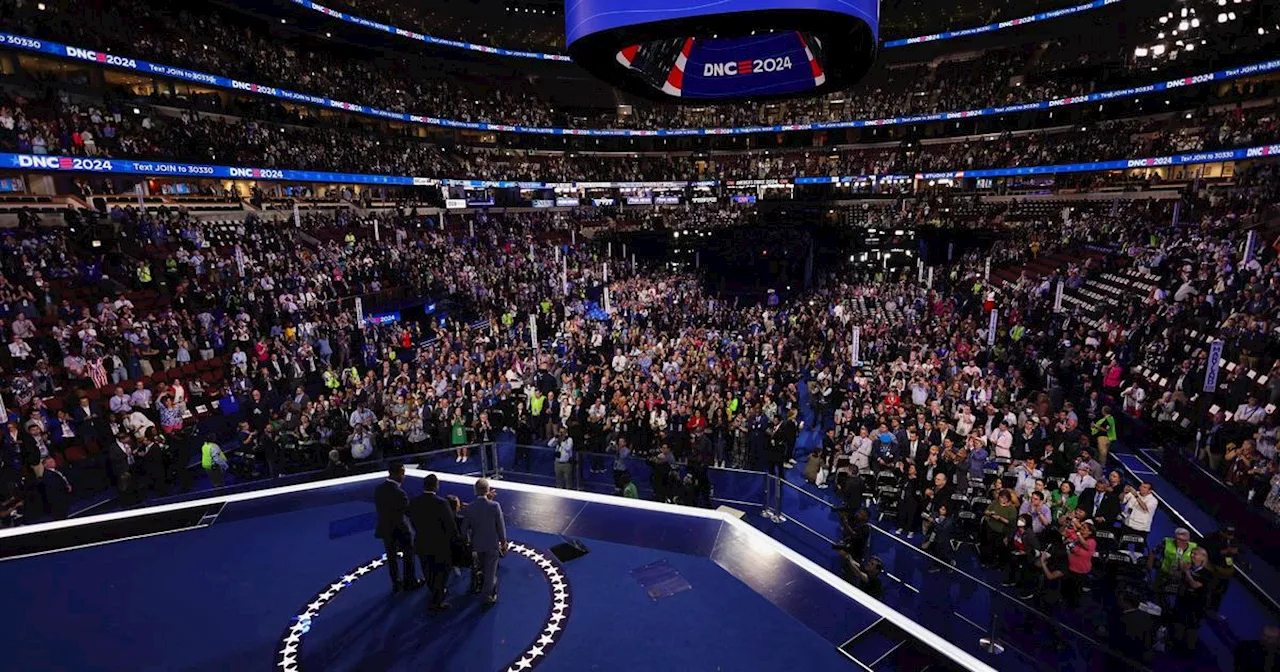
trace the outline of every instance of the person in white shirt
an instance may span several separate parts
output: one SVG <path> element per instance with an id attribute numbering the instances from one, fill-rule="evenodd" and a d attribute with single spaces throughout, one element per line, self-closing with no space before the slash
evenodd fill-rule
<path id="1" fill-rule="evenodd" d="M 612 357 L 611 365 L 615 372 L 620 373 L 626 370 L 628 363 L 627 357 L 622 353 L 621 349 L 617 349 L 613 358 Z"/>
<path id="2" fill-rule="evenodd" d="M 859 469 L 859 472 L 867 470 L 869 468 L 873 447 L 873 443 L 865 427 L 860 430 L 859 436 L 853 437 L 850 444 L 850 462 Z"/>
<path id="3" fill-rule="evenodd" d="M 997 427 L 993 429 L 988 439 L 990 444 L 990 448 L 996 458 L 1011 458 L 1011 449 L 1013 438 L 1012 433 L 1008 430 L 1008 426 L 1005 421 L 1001 421 Z"/>
<path id="4" fill-rule="evenodd" d="M 123 426 L 137 438 L 142 438 L 145 434 L 147 429 L 155 426 L 155 424 L 141 412 L 135 410 L 124 417 L 122 422 Z"/>
<path id="5" fill-rule="evenodd" d="M 967 436 L 970 432 L 976 420 L 976 416 L 970 411 L 968 406 L 961 406 L 960 412 L 957 414 L 956 419 L 955 431 L 962 436 Z"/>
<path id="6" fill-rule="evenodd" d="M 1246 403 L 1240 405 L 1236 410 L 1233 417 L 1237 422 L 1250 424 L 1256 426 L 1261 425 L 1267 416 L 1267 412 L 1265 408 L 1259 405 L 1258 397 L 1254 395 L 1250 395 Z"/>
<path id="7" fill-rule="evenodd" d="M 22 364 L 25 364 L 26 360 L 31 356 L 32 352 L 31 348 L 22 338 L 15 334 L 11 342 L 8 346 L 12 358 Z"/>
<path id="8" fill-rule="evenodd" d="M 1017 478 L 1014 490 L 1019 496 L 1025 499 L 1035 490 L 1037 480 L 1043 478 L 1043 473 L 1036 465 L 1036 458 L 1028 458 L 1024 461 L 1013 466 L 1011 473 Z"/>
<path id="9" fill-rule="evenodd" d="M 1146 398 L 1146 393 L 1144 389 L 1138 385 L 1136 380 L 1127 388 L 1120 393 L 1123 399 L 1122 407 L 1125 413 L 1136 416 L 1141 409 Z"/>
<path id="10" fill-rule="evenodd" d="M 1075 471 L 1068 479 L 1072 484 L 1076 493 L 1082 493 L 1092 491 L 1096 484 L 1096 480 L 1090 473 L 1090 466 L 1086 463 L 1080 463 Z"/>
<path id="11" fill-rule="evenodd" d="M 1140 536 L 1145 547 L 1146 538 L 1150 532 L 1154 515 L 1158 506 L 1158 501 L 1153 492 L 1153 485 L 1148 482 L 1143 482 L 1136 491 L 1130 486 L 1125 487 L 1122 499 L 1122 514 L 1121 519 L 1124 526 L 1124 533 Z"/>

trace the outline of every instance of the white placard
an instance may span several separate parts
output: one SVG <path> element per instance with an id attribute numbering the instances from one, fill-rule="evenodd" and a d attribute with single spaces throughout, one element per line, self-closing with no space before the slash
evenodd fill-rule
<path id="1" fill-rule="evenodd" d="M 851 351 L 851 358 L 854 366 L 858 366 L 860 363 L 860 337 L 861 329 L 859 325 L 852 328 Z"/>
<path id="2" fill-rule="evenodd" d="M 998 309 L 992 308 L 988 331 L 988 346 L 993 346 L 995 341 L 998 321 Z"/>

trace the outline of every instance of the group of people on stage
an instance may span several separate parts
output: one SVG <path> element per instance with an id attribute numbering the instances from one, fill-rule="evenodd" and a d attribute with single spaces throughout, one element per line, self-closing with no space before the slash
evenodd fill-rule
<path id="1" fill-rule="evenodd" d="M 440 479 L 433 473 L 423 478 L 423 493 L 411 499 L 403 488 L 406 472 L 403 462 L 395 461 L 389 467 L 388 477 L 375 490 L 377 521 L 375 536 L 382 540 L 386 554 L 386 563 L 391 576 L 393 593 L 413 590 L 426 584 L 431 594 L 429 610 L 442 611 L 450 607 L 446 600 L 449 574 L 456 568 L 468 567 L 471 571 L 470 593 L 483 595 L 485 609 L 492 607 L 497 601 L 497 571 L 499 559 L 507 553 L 508 542 L 502 509 L 487 479 L 478 479 L 474 485 L 475 498 L 464 506 L 456 496 L 442 498 L 438 493 Z M 423 580 L 417 580 L 417 564 L 421 565 Z"/>

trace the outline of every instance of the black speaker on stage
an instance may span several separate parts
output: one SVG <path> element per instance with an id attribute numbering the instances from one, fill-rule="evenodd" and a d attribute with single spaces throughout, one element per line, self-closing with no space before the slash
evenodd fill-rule
<path id="1" fill-rule="evenodd" d="M 550 550 L 555 557 L 562 562 L 566 562 L 583 556 L 589 553 L 589 550 L 581 541 L 573 539 L 566 539 L 565 541 L 550 548 Z"/>

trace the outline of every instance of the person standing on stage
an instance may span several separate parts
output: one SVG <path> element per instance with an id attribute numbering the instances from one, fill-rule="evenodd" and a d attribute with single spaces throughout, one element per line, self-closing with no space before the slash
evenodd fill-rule
<path id="1" fill-rule="evenodd" d="M 414 589 L 420 585 L 415 578 L 412 532 L 406 517 L 409 507 L 409 499 L 401 486 L 405 476 L 405 467 L 401 461 L 393 461 L 389 467 L 389 475 L 375 490 L 375 503 L 377 518 L 375 537 L 382 540 L 386 554 L 386 561 L 392 580 L 392 592 Z M 396 556 L 401 555 L 404 570 L 402 579 Z"/>
<path id="2" fill-rule="evenodd" d="M 414 529 L 414 549 L 421 563 L 426 586 L 431 593 L 429 611 L 440 611 L 450 606 L 444 601 L 446 596 L 446 583 L 450 568 L 452 542 L 457 530 L 453 512 L 447 501 L 438 496 L 438 476 L 429 473 L 424 479 L 424 492 L 409 502 L 408 515 Z"/>
<path id="3" fill-rule="evenodd" d="M 481 591 L 485 598 L 484 605 L 486 609 L 491 607 L 497 602 L 497 571 L 499 558 L 506 553 L 508 546 L 504 516 L 500 505 L 492 499 L 488 479 L 480 478 L 474 484 L 475 499 L 463 511 L 463 535 L 470 540 L 483 576 L 483 585 Z"/>

